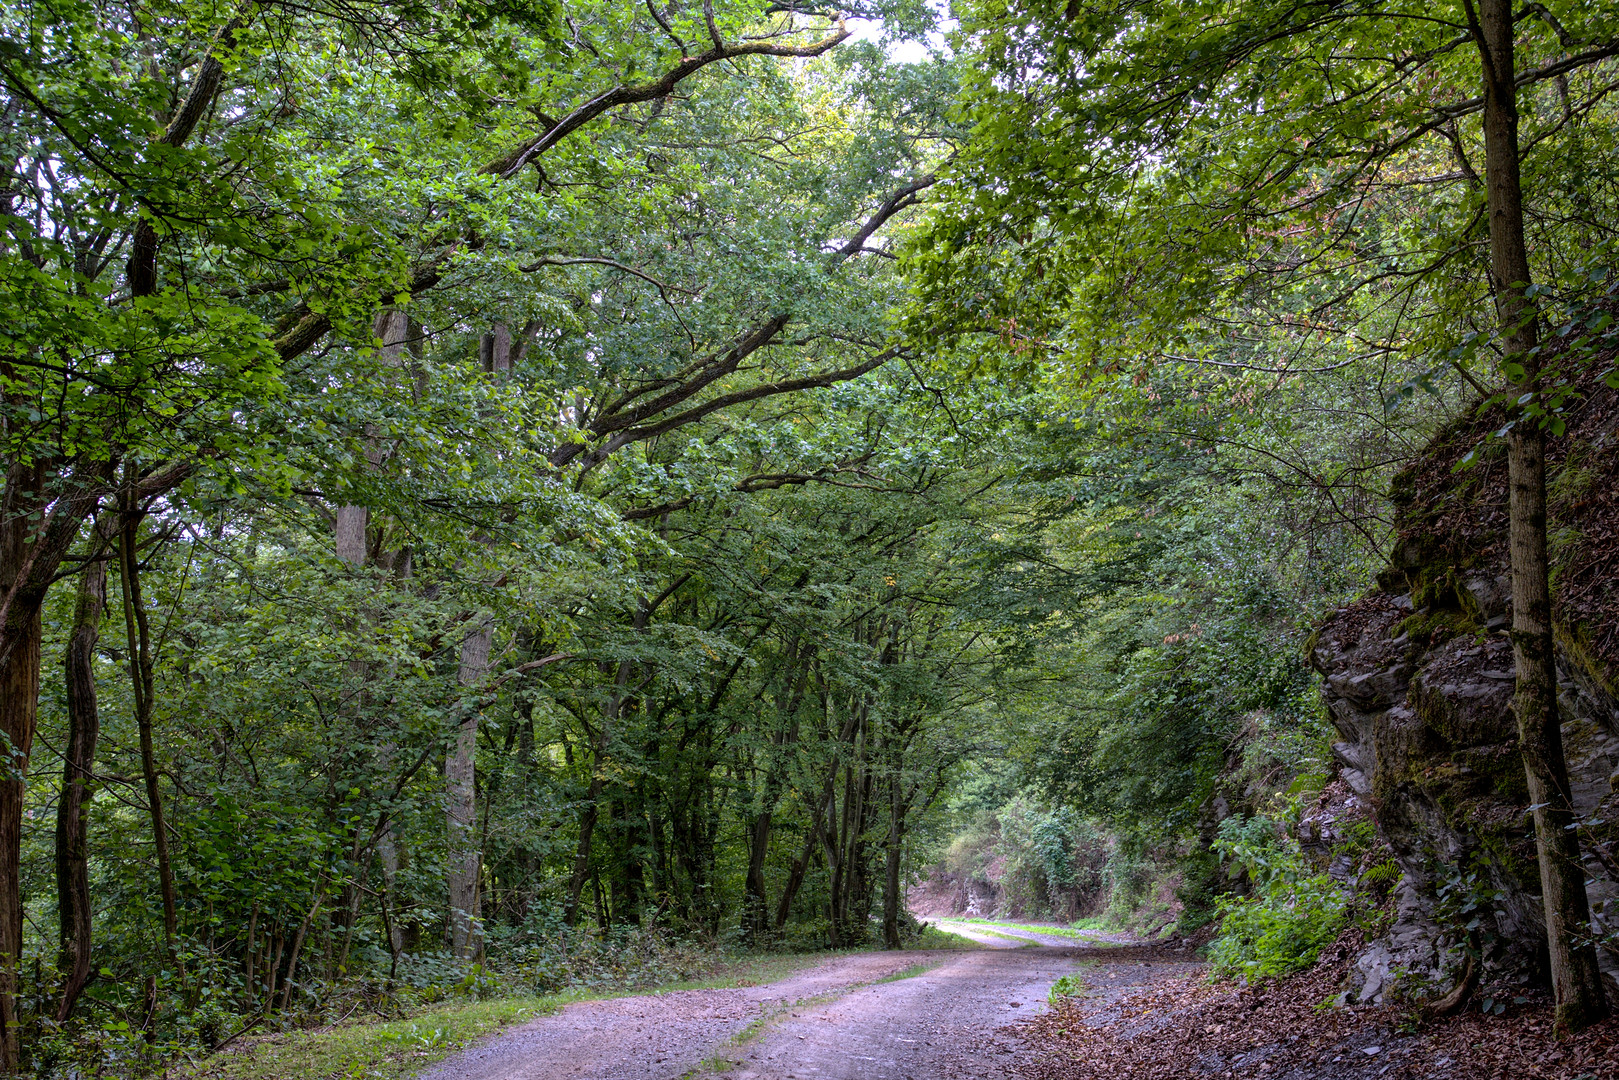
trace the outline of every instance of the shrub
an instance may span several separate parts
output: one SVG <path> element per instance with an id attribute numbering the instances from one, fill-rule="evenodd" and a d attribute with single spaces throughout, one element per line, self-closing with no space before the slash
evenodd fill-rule
<path id="1" fill-rule="evenodd" d="M 1288 974 L 1313 964 L 1324 947 L 1333 941 L 1348 918 L 1349 897 L 1333 879 L 1308 867 L 1296 840 L 1283 834 L 1276 822 L 1259 814 L 1246 819 L 1231 818 L 1222 823 L 1214 847 L 1221 859 L 1236 862 L 1255 886 L 1251 897 L 1222 897 L 1217 906 L 1223 918 L 1220 933 L 1209 949 L 1210 970 L 1219 975 L 1267 978 Z"/>

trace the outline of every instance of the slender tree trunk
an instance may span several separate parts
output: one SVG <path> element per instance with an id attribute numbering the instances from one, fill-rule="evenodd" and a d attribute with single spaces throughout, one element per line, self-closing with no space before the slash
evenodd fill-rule
<path id="1" fill-rule="evenodd" d="M 101 548 L 114 530 L 112 522 L 98 522 L 89 545 L 90 560 L 81 572 L 73 626 L 64 661 L 69 731 L 65 747 L 63 787 L 58 801 L 56 857 L 60 947 L 59 967 L 65 979 L 55 1018 L 59 1023 L 69 1018 L 80 993 L 91 977 L 92 913 L 88 877 L 88 802 L 93 792 L 93 769 L 99 726 L 94 667 L 95 651 L 106 600 L 106 566 Z"/>
<path id="2" fill-rule="evenodd" d="M 1517 676 L 1515 707 L 1536 832 L 1557 1026 L 1576 1031 L 1606 1017 L 1608 1010 L 1594 946 L 1590 939 L 1590 918 L 1558 711 L 1547 540 L 1546 435 L 1539 417 L 1519 414 L 1509 436 L 1509 526 L 1513 604 L 1512 636 Z M 1538 331 L 1536 309 L 1526 293 L 1531 280 L 1524 229 L 1516 100 L 1513 16 L 1510 0 L 1480 0 L 1476 31 L 1484 75 L 1486 182 L 1491 241 L 1491 264 L 1503 341 L 1509 361 L 1523 365 L 1525 392 L 1539 390 Z"/>
<path id="3" fill-rule="evenodd" d="M 382 873 L 382 890 L 380 902 L 383 909 L 390 952 L 395 966 L 404 947 L 403 932 L 398 922 L 387 917 L 387 906 L 393 895 L 400 864 L 400 859 L 390 815 L 390 819 L 384 822 L 377 838 L 376 849 Z M 378 748 L 378 776 L 388 776 L 391 770 L 395 748 L 386 744 Z"/>
<path id="4" fill-rule="evenodd" d="M 575 924 L 584 886 L 590 878 L 590 860 L 595 829 L 599 819 L 599 805 L 604 787 L 604 772 L 613 728 L 623 704 L 623 694 L 633 672 L 633 665 L 626 660 L 618 665 L 615 682 L 615 691 L 604 708 L 592 750 L 592 773 L 585 811 L 581 818 L 579 839 L 565 903 L 565 920 L 570 925 Z"/>
<path id="5" fill-rule="evenodd" d="M 829 778 L 814 810 L 811 823 L 799 855 L 790 868 L 789 876 L 777 905 L 774 926 L 777 935 L 782 932 L 790 914 L 792 904 L 802 884 L 809 865 L 820 840 L 825 816 L 833 795 L 833 783 Z"/>
<path id="6" fill-rule="evenodd" d="M 256 934 L 259 911 L 259 905 L 256 900 L 251 906 L 244 948 L 244 967 L 246 979 L 244 1011 L 251 1012 L 254 1005 L 257 973 L 256 964 L 256 953 L 257 949 Z"/>
<path id="7" fill-rule="evenodd" d="M 149 627 L 140 588 L 136 547 L 141 515 L 130 502 L 125 505 L 119 547 L 123 600 L 134 706 L 138 730 L 143 774 L 156 852 L 166 947 L 174 956 L 177 931 L 176 903 L 166 825 L 156 766 L 152 719 L 155 679 Z"/>
<path id="8" fill-rule="evenodd" d="M 280 1004 L 280 1010 L 284 1013 L 289 1006 L 292 993 L 295 986 L 295 979 L 302 949 L 308 931 L 321 906 L 324 896 L 321 887 L 317 887 L 317 892 L 311 908 L 298 927 L 294 938 L 286 972 Z"/>
<path id="9" fill-rule="evenodd" d="M 905 808 L 902 801 L 900 777 L 896 774 L 891 781 L 889 827 L 885 848 L 885 862 L 883 920 L 883 932 L 885 947 L 893 950 L 902 948 L 899 929 L 901 869 Z"/>
<path id="10" fill-rule="evenodd" d="M 787 757 L 797 740 L 797 711 L 803 699 L 809 675 L 809 657 L 800 655 L 800 642 L 795 637 L 787 653 L 785 693 L 777 693 L 778 727 L 768 744 L 769 759 L 759 809 L 749 827 L 749 860 L 745 881 L 743 925 L 752 941 L 762 941 L 769 933 L 771 924 L 764 873 L 775 812 L 786 782 Z"/>
<path id="11" fill-rule="evenodd" d="M 265 982 L 265 1011 L 269 1012 L 274 1008 L 276 991 L 279 984 L 279 976 L 281 960 L 285 946 L 285 940 L 281 927 L 277 926 L 272 945 L 269 951 L 269 960 L 266 971 Z"/>
<path id="12" fill-rule="evenodd" d="M 449 919 L 450 943 L 453 954 L 462 959 L 475 957 L 482 947 L 478 892 L 481 857 L 477 842 L 475 752 L 481 710 L 470 697 L 446 763 Z M 487 624 L 478 627 L 461 642 L 459 684 L 475 694 L 487 677 L 493 629 Z"/>
<path id="13" fill-rule="evenodd" d="M 749 828 L 749 860 L 745 878 L 743 924 L 748 940 L 758 942 L 765 938 L 769 927 L 768 904 L 764 871 L 772 827 L 774 799 L 767 793 L 765 809 L 754 816 Z"/>
<path id="14" fill-rule="evenodd" d="M 566 923 L 573 926 L 576 922 L 584 885 L 589 881 L 589 868 L 595 827 L 599 813 L 598 806 L 602 791 L 601 779 L 599 774 L 593 775 L 587 798 L 587 805 L 580 821 L 580 833 L 568 889 L 564 915 Z"/>

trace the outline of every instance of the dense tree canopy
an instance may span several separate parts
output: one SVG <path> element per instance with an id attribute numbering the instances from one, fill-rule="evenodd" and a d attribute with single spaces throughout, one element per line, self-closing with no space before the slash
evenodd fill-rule
<path id="1" fill-rule="evenodd" d="M 7 169 L 0 239 L 0 406 L 6 473 L 0 536 L 0 980 L 0 1072 L 148 1071 L 242 1030 L 500 976 L 550 990 L 568 981 L 582 930 L 807 949 L 915 941 L 905 890 L 964 830 L 1017 820 L 1051 895 L 1075 886 L 1073 837 L 1188 870 L 1188 909 L 1208 913 L 1211 799 L 1243 768 L 1277 788 L 1329 770 L 1326 722 L 1300 647 L 1320 615 L 1369 587 L 1390 551 L 1390 479 L 1438 427 L 1484 395 L 1516 401 L 1518 432 L 1556 428 L 1566 374 L 1514 342 L 1534 315 L 1579 363 L 1601 355 L 1616 200 L 1612 94 L 1619 14 L 1602 5 L 1531 5 L 1515 17 L 1526 280 L 1505 280 L 1492 252 L 1490 90 L 1480 96 L 1480 18 L 1470 6 L 1341 3 L 961 3 L 950 47 L 903 64 L 885 46 L 933 32 L 942 12 L 905 0 L 841 9 L 735 0 L 689 3 L 236 4 L 21 0 L 0 13 L 0 131 Z"/>

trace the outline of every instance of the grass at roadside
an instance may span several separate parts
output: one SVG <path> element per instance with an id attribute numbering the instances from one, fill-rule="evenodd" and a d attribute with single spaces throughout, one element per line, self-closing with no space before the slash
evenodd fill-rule
<path id="1" fill-rule="evenodd" d="M 194 1065 L 169 1071 L 174 1080 L 295 1080 L 401 1080 L 438 1061 L 465 1044 L 501 1028 L 550 1013 L 585 995 L 566 994 L 504 998 L 436 1005 L 408 1019 L 380 1022 L 352 1022 L 336 1026 L 253 1037 Z"/>
<path id="2" fill-rule="evenodd" d="M 1110 947 L 1119 943 L 1106 940 L 1097 936 L 1102 932 L 1075 927 L 1067 927 L 1043 924 L 1025 924 L 987 920 L 979 918 L 965 918 L 958 921 L 971 925 L 989 927 L 1001 927 L 1026 931 L 1046 935 L 1066 937 L 1086 942 L 1099 947 Z"/>
<path id="3" fill-rule="evenodd" d="M 929 923 L 908 948 L 917 949 L 974 950 L 984 948 L 981 944 L 957 934 L 943 930 Z"/>
<path id="4" fill-rule="evenodd" d="M 638 992 L 612 994 L 607 996 L 630 996 L 634 993 L 660 994 L 674 991 L 696 989 L 722 989 L 753 986 L 778 980 L 803 969 L 842 955 L 850 955 L 860 950 L 834 950 L 808 953 L 772 953 L 743 957 L 723 962 L 702 978 L 679 981 Z"/>
<path id="5" fill-rule="evenodd" d="M 974 931 L 979 934 L 1014 942 L 1018 943 L 1019 947 L 1037 947 L 1041 944 L 1034 939 L 1004 932 L 992 928 L 991 924 L 979 920 L 974 922 Z"/>
<path id="6" fill-rule="evenodd" d="M 641 991 L 598 993 L 571 991 L 541 996 L 520 995 L 480 1001 L 441 1002 L 402 1020 L 355 1020 L 333 1026 L 246 1037 L 221 1053 L 169 1071 L 170 1080 L 404 1080 L 477 1039 L 512 1025 L 555 1012 L 570 1002 L 692 989 L 723 989 L 771 982 L 829 958 L 827 953 L 752 955 L 722 962 L 706 976 Z"/>

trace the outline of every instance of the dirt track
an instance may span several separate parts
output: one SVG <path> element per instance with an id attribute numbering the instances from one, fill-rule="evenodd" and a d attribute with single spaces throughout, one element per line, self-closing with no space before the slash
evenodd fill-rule
<path id="1" fill-rule="evenodd" d="M 1032 941 L 1024 948 L 1011 930 L 1006 938 L 983 934 L 991 948 L 967 952 L 882 952 L 838 958 L 762 987 L 690 991 L 574 1004 L 454 1055 L 424 1075 L 425 1080 L 675 1080 L 685 1077 L 722 1076 L 737 1080 L 961 1080 L 1012 1077 L 1030 1055 L 1017 1024 L 1045 1010 L 1049 988 L 1061 976 L 1083 968 L 1086 981 L 1108 995 L 1193 966 L 1148 950 L 1083 947 L 1065 939 L 1034 935 L 1059 945 Z"/>

